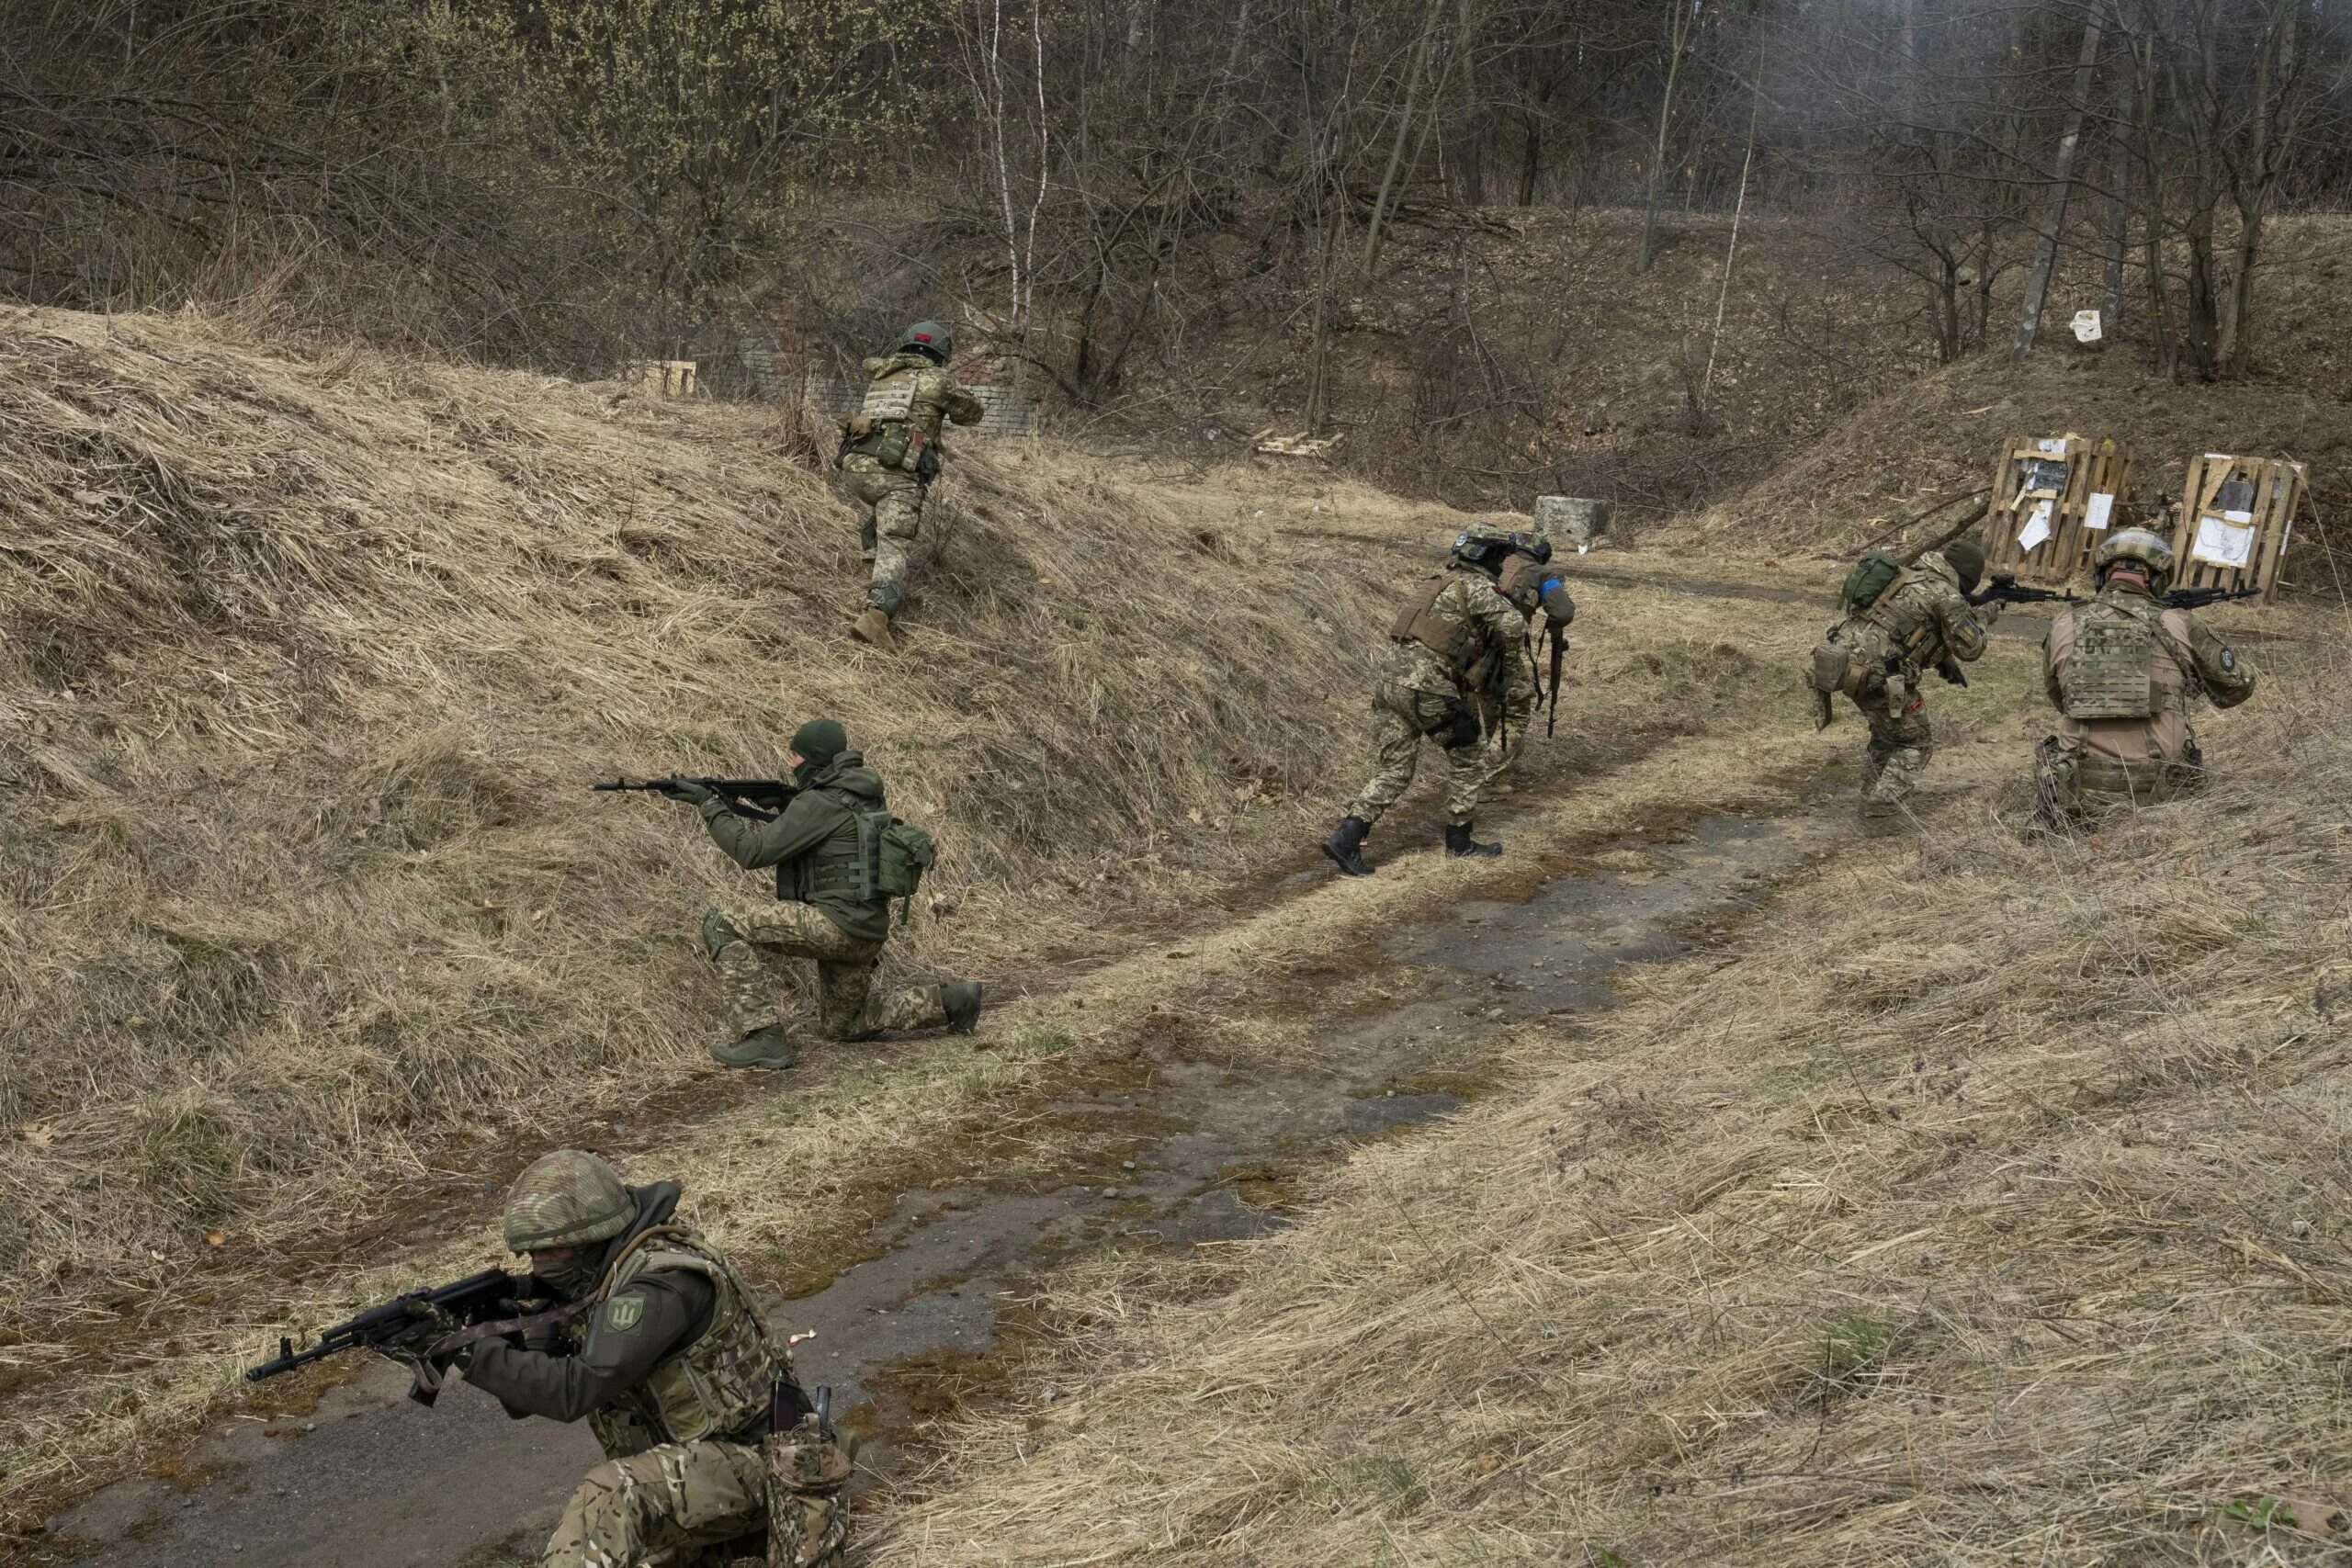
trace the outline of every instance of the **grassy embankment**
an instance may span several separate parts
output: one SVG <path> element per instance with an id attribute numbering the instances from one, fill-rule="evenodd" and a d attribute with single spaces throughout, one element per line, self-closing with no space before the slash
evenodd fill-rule
<path id="1" fill-rule="evenodd" d="M 12 1506 L 119 1467 L 223 1397 L 236 1359 L 378 1293 L 484 1258 L 491 1188 L 558 1136 L 678 1170 L 778 1287 L 803 1283 L 851 1247 L 871 1202 L 950 1159 L 993 1157 L 976 1129 L 1026 1090 L 1129 1048 L 1153 995 L 1250 971 L 1250 952 L 1172 966 L 1155 937 L 1219 921 L 1221 889 L 1261 886 L 1269 865 L 1302 863 L 1358 768 L 1362 668 L 1410 554 L 1337 546 L 1308 525 L 1401 540 L 1442 538 L 1461 521 L 1284 474 L 1267 497 L 1246 469 L 1159 491 L 1047 447 L 970 453 L 940 491 L 908 659 L 885 662 L 841 639 L 858 574 L 847 521 L 771 415 L 347 353 L 304 359 L 197 321 L 114 321 L 48 313 L 20 322 L 0 387 L 13 480 L 0 504 L 0 1189 L 22 1221 L 5 1235 L 3 1462 Z M 671 807 L 585 793 L 614 771 L 769 772 L 789 728 L 813 710 L 841 714 L 894 782 L 894 802 L 948 844 L 937 890 L 954 912 L 920 921 L 893 961 L 906 973 L 980 973 L 1010 1001 L 981 1039 L 815 1054 L 776 1100 L 698 1066 L 718 999 L 692 932 L 701 902 L 734 874 Z M 1561 719 L 1575 778 L 1715 723 L 1758 724 L 1772 681 L 1749 654 L 1789 613 L 1599 589 Z M 1768 754 L 1732 767 L 1669 763 L 1570 803 L 1595 828 L 1658 798 L 1752 789 Z M 1406 874 L 1331 896 L 1341 926 L 1393 918 L 1415 897 Z M 1267 952 L 1317 939 L 1317 921 L 1272 916 Z"/>
<path id="2" fill-rule="evenodd" d="M 1035 1378 L 1070 1394 L 972 1424 L 948 1443 L 956 1459 L 886 1524 L 878 1562 L 1507 1562 L 1971 1563 L 2254 1561 L 2265 1544 L 2224 1511 L 2285 1494 L 2308 1530 L 2351 1503 L 2343 1342 L 2352 974 L 2343 860 L 2352 839 L 2345 616 L 2311 608 L 2270 621 L 2303 640 L 2263 643 L 2255 704 L 2202 725 L 2217 787 L 2067 842 L 2024 840 L 2026 747 L 2043 728 L 2028 643 L 1997 648 L 1969 701 L 1980 722 L 1938 760 L 1925 840 L 1847 854 L 1785 887 L 1720 951 L 1628 979 L 1634 1001 L 1583 1031 L 1524 1030 L 1511 1086 L 1431 1134 L 1363 1149 L 1295 1232 L 1187 1259 L 1106 1261 L 1061 1280 L 1044 1303 L 1055 1355 Z M 2317 1539 L 2274 1528 L 2275 1561 L 2334 1561 Z"/>

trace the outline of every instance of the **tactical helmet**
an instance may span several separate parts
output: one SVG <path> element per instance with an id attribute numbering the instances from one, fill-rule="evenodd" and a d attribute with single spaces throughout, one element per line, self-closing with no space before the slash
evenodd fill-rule
<path id="1" fill-rule="evenodd" d="M 606 1240 L 625 1231 L 636 1217 L 637 1204 L 614 1166 L 591 1153 L 567 1149 L 547 1153 L 519 1175 L 508 1195 L 503 1216 L 504 1241 L 515 1253 L 582 1245 Z"/>
<path id="2" fill-rule="evenodd" d="M 2169 543 L 2156 534 L 2142 528 L 2128 528 L 2117 531 L 2100 544 L 2093 557 L 2094 569 L 2102 582 L 2110 568 L 2120 561 L 2134 561 L 2146 569 L 2152 589 L 2161 592 L 2169 581 L 2175 566 L 2175 554 Z"/>
<path id="3" fill-rule="evenodd" d="M 1963 591 L 1973 591 L 1982 579 L 1986 558 L 1984 546 L 1973 538 L 1962 537 L 1946 544 L 1941 552 L 1946 562 L 1951 566 L 1960 578 Z"/>
<path id="4" fill-rule="evenodd" d="M 943 364 L 952 357 L 954 347 L 953 330 L 947 324 L 935 321 L 924 320 L 910 325 L 902 335 L 899 349 L 928 351 Z"/>

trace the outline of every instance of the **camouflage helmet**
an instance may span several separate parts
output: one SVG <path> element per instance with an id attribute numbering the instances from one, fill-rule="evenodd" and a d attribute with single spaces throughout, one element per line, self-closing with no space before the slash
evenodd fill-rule
<path id="1" fill-rule="evenodd" d="M 567 1148 L 542 1156 L 519 1176 L 510 1190 L 503 1213 L 504 1240 L 510 1250 L 517 1253 L 587 1244 L 609 1239 L 626 1230 L 636 1217 L 637 1204 L 615 1167 L 597 1156 Z"/>
<path id="2" fill-rule="evenodd" d="M 2135 527 L 2118 530 L 2099 545 L 2093 557 L 2094 569 L 2102 581 L 2111 567 L 2123 560 L 2136 563 L 2146 569 L 2152 586 L 2160 590 L 2170 579 L 2175 566 L 2175 553 L 2167 541 L 2149 530 Z"/>
<path id="3" fill-rule="evenodd" d="M 954 350 L 954 337 L 951 326 L 936 321 L 925 320 L 914 323 L 906 329 L 899 347 L 902 350 L 918 350 L 928 351 L 943 363 L 950 359 Z"/>

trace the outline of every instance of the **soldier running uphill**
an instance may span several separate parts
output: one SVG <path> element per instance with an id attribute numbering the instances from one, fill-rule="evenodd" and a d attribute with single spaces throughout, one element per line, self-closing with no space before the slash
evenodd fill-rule
<path id="1" fill-rule="evenodd" d="M 836 459 L 843 495 L 866 510 L 861 531 L 862 554 L 872 565 L 865 608 L 852 628 L 854 637 L 890 652 L 897 649 L 890 626 L 905 597 L 910 561 L 928 487 L 940 469 L 939 438 L 943 419 L 968 426 L 983 419 L 984 407 L 945 367 L 953 353 L 953 331 L 944 323 L 926 321 L 910 326 L 896 352 L 863 362 L 869 380 L 863 410 L 843 419 L 842 446 Z"/>
<path id="2" fill-rule="evenodd" d="M 2046 694 L 2059 716 L 2058 733 L 2042 740 L 2036 749 L 2037 824 L 2046 829 L 2075 825 L 2109 807 L 2157 803 L 2202 784 L 2203 756 L 2187 719 L 2192 701 L 2200 693 L 2221 709 L 2243 704 L 2256 689 L 2256 672 L 2188 611 L 2161 604 L 2176 563 L 2171 546 L 2153 532 L 2123 529 L 2101 544 L 2093 558 L 2098 586 L 2094 599 L 2056 615 L 2042 648 Z"/>
<path id="3" fill-rule="evenodd" d="M 1933 753 L 1933 731 L 1924 709 L 1923 676 L 1931 670 L 1952 683 L 1965 683 L 1958 664 L 1979 660 L 1986 648 L 1986 628 L 1999 612 L 1996 600 L 1981 615 L 1967 597 L 1982 578 L 1985 553 L 1974 540 L 1962 538 L 1905 567 L 1882 557 L 1867 557 L 1847 581 L 1845 618 L 1814 651 L 1811 682 L 1822 703 L 1820 722 L 1828 723 L 1827 697 L 1842 691 L 1870 725 L 1859 808 L 1866 832 L 1894 832 L 1909 818 L 1908 801 Z"/>
<path id="4" fill-rule="evenodd" d="M 610 1568 L 621 1564 L 725 1562 L 733 1549 L 772 1552 L 775 1564 L 808 1568 L 837 1562 L 848 1523 L 842 1494 L 853 1460 L 800 1391 L 784 1339 L 765 1325 L 746 1284 L 721 1253 L 675 1216 L 681 1188 L 670 1181 L 629 1188 L 612 1166 L 592 1154 L 563 1149 L 535 1161 L 514 1184 L 503 1214 L 504 1239 L 511 1251 L 529 1253 L 534 1279 L 569 1308 L 534 1316 L 518 1335 L 479 1338 L 437 1359 L 502 1402 L 510 1416 L 587 1422 L 606 1456 L 572 1494 L 545 1550 L 542 1568 Z"/>
<path id="5" fill-rule="evenodd" d="M 1561 580 L 1541 570 L 1550 558 L 1549 542 L 1526 536 L 1476 530 L 1460 535 L 1444 570 L 1414 592 L 1390 629 L 1390 649 L 1372 696 L 1374 773 L 1322 848 L 1347 875 L 1367 875 L 1374 870 L 1362 852 L 1373 828 L 1413 783 L 1422 739 L 1436 740 L 1446 758 L 1446 850 L 1453 856 L 1498 856 L 1501 845 L 1475 841 L 1472 824 L 1482 790 L 1510 763 L 1532 711 L 1534 688 L 1527 621 L 1538 606 L 1564 625 L 1575 613 Z M 1482 734 L 1481 712 L 1492 716 L 1497 733 Z"/>
<path id="6" fill-rule="evenodd" d="M 929 839 L 889 816 L 882 780 L 848 744 L 842 726 L 831 719 L 816 719 L 796 730 L 787 759 L 797 789 L 774 821 L 757 822 L 737 813 L 728 797 L 691 779 L 674 784 L 669 793 L 697 807 L 714 840 L 744 870 L 776 870 L 776 899 L 738 898 L 709 908 L 702 924 L 706 947 L 728 983 L 736 1033 L 730 1043 L 712 1046 L 710 1055 L 724 1066 L 779 1069 L 794 1065 L 792 1034 L 777 1018 L 775 964 L 794 958 L 816 962 L 820 1028 L 828 1039 L 858 1042 L 886 1032 L 946 1027 L 964 1033 L 976 1028 L 982 1006 L 982 986 L 969 981 L 874 994 L 873 982 L 890 928 L 889 899 L 911 894 L 913 882 L 892 879 L 904 834 L 918 838 L 927 864 Z"/>

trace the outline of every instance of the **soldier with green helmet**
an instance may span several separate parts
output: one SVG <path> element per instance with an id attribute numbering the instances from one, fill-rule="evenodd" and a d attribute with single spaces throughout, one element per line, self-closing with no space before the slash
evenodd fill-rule
<path id="1" fill-rule="evenodd" d="M 1321 849 L 1348 875 L 1372 874 L 1363 851 L 1374 826 L 1412 784 L 1422 739 L 1435 740 L 1446 755 L 1446 852 L 1455 856 L 1498 856 L 1500 844 L 1475 840 L 1473 824 L 1480 793 L 1511 761 L 1532 712 L 1533 671 L 1529 650 L 1528 617 L 1539 607 L 1565 625 L 1575 610 L 1562 581 L 1541 570 L 1549 559 L 1550 545 L 1540 538 L 1481 528 L 1461 534 L 1443 570 L 1410 596 L 1390 630 L 1389 648 L 1373 694 L 1374 767 L 1373 776 Z"/>
<path id="2" fill-rule="evenodd" d="M 1985 558 L 1981 544 L 1962 537 L 1903 566 L 1875 557 L 1886 577 L 1864 603 L 1849 603 L 1849 614 L 1815 651 L 1813 683 L 1824 701 L 1822 722 L 1827 723 L 1826 696 L 1842 691 L 1870 725 L 1859 807 L 1866 832 L 1895 831 L 1909 816 L 1908 801 L 1934 752 L 1933 730 L 1924 708 L 1923 679 L 1929 671 L 1957 682 L 1959 663 L 1976 661 L 1987 648 L 1987 628 L 1999 613 L 1997 601 L 1981 611 L 1967 599 L 1982 578 Z"/>
<path id="3" fill-rule="evenodd" d="M 815 961 L 820 1028 L 828 1039 L 857 1042 L 888 1031 L 948 1027 L 964 1033 L 976 1029 L 982 1007 L 982 986 L 971 980 L 874 995 L 873 983 L 890 929 L 888 897 L 869 893 L 860 867 L 865 839 L 860 821 L 888 814 L 883 780 L 849 744 L 841 723 L 816 718 L 795 731 L 787 759 L 797 791 L 780 816 L 763 824 L 737 814 L 725 797 L 687 780 L 671 793 L 698 808 L 714 840 L 741 868 L 775 871 L 775 899 L 734 898 L 707 909 L 702 928 L 707 950 L 729 985 L 734 1032 L 730 1040 L 711 1046 L 711 1055 L 724 1066 L 779 1069 L 792 1066 L 796 1055 L 790 1032 L 777 1017 L 775 964 L 798 958 Z"/>
<path id="4" fill-rule="evenodd" d="M 808 1415 L 784 1339 L 766 1325 L 748 1286 L 718 1250 L 676 1216 L 682 1190 L 671 1180 L 631 1188 L 609 1163 L 590 1153 L 563 1149 L 540 1157 L 516 1179 L 504 1208 L 503 1235 L 509 1250 L 528 1254 L 536 1280 L 570 1309 L 531 1328 L 517 1343 L 493 1337 L 463 1345 L 446 1362 L 503 1404 L 510 1416 L 587 1422 L 606 1454 L 569 1500 L 541 1560 L 547 1568 L 695 1562 L 765 1528 L 792 1545 L 794 1568 L 812 1568 L 836 1560 L 847 1523 L 841 1495 L 850 1460 Z M 767 1455 L 761 1448 L 782 1405 L 788 1437 Z"/>
<path id="5" fill-rule="evenodd" d="M 2221 709 L 2243 704 L 2255 690 L 2256 674 L 2228 645 L 2188 611 L 2162 604 L 2176 565 L 2172 546 L 2154 532 L 2128 527 L 2103 540 L 2092 558 L 2098 590 L 2088 603 L 2069 606 L 2054 617 L 2042 647 L 2046 694 L 2059 716 L 2058 733 L 2042 740 L 2036 750 L 2037 819 L 2044 827 L 2065 826 L 2113 807 L 2156 803 L 2198 785 L 2203 778 L 2203 756 L 2188 719 L 2192 702 L 2200 694 Z"/>
<path id="6" fill-rule="evenodd" d="M 945 367 L 953 353 L 953 331 L 944 323 L 925 320 L 908 328 L 895 352 L 863 361 L 869 383 L 862 410 L 844 418 L 837 465 L 844 495 L 866 510 L 860 535 L 864 557 L 872 563 L 865 608 L 852 628 L 854 637 L 895 652 L 891 624 L 904 599 L 910 559 L 928 485 L 940 469 L 939 438 L 943 419 L 969 426 L 984 418 L 983 404 Z"/>

